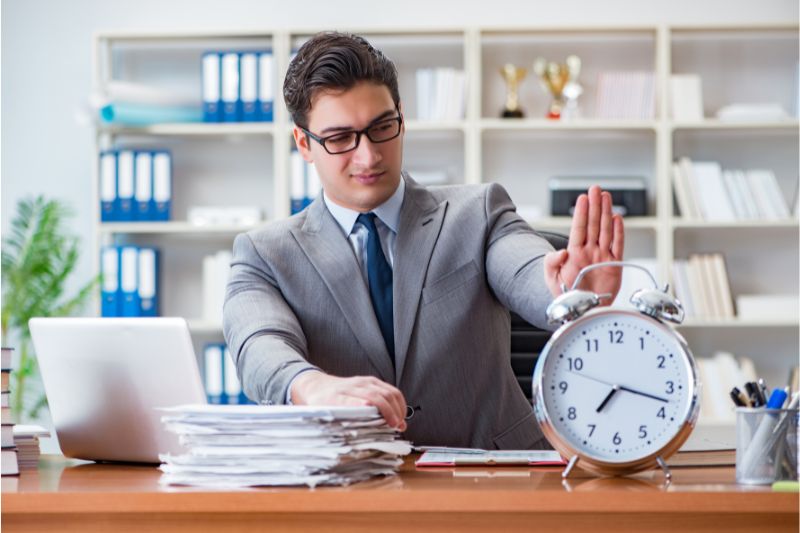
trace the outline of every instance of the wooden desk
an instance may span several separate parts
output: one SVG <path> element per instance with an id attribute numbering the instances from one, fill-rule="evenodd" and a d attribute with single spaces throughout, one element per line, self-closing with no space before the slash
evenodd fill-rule
<path id="1" fill-rule="evenodd" d="M 410 456 L 399 476 L 366 482 L 349 487 L 306 489 L 259 489 L 225 492 L 159 486 L 160 473 L 155 467 L 67 463 L 62 457 L 44 457 L 38 471 L 25 471 L 17 478 L 2 478 L 2 526 L 6 532 L 25 531 L 240 531 L 248 526 L 258 530 L 385 531 L 528 531 L 541 528 L 546 531 L 696 531 L 755 532 L 798 531 L 798 494 L 772 493 L 768 487 L 746 487 L 735 484 L 733 467 L 675 468 L 671 485 L 664 487 L 661 473 L 648 473 L 625 479 L 596 479 L 577 471 L 562 485 L 559 468 L 462 468 L 416 469 Z"/>

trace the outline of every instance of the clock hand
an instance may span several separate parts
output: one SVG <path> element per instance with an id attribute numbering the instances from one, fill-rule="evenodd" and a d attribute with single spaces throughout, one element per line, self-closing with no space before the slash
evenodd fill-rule
<path id="1" fill-rule="evenodd" d="M 624 386 L 620 386 L 621 390 L 622 390 L 647 397 L 664 403 L 669 403 L 669 399 L 662 398 L 651 394 L 636 390 Z"/>
<path id="2" fill-rule="evenodd" d="M 609 393 L 597 408 L 595 411 L 599 413 L 603 408 L 610 400 L 612 397 L 620 388 L 618 385 L 614 385 Z"/>
<path id="3" fill-rule="evenodd" d="M 606 381 L 587 375 L 581 372 L 572 371 L 568 371 L 568 372 L 585 378 L 600 383 L 607 385 L 611 387 L 617 387 L 621 390 L 640 395 L 665 403 L 669 403 L 669 400 L 664 398 L 640 391 L 624 386 L 620 385 L 616 385 Z"/>

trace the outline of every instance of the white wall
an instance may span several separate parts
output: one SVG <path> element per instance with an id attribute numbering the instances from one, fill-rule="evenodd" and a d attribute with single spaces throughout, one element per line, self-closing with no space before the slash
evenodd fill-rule
<path id="1" fill-rule="evenodd" d="M 75 232 L 85 238 L 83 257 L 72 285 L 84 282 L 92 273 L 89 248 L 93 234 L 90 177 L 94 158 L 91 128 L 78 124 L 76 112 L 86 101 L 91 85 L 91 39 L 94 31 L 127 29 L 142 30 L 168 29 L 325 28 L 335 29 L 386 26 L 426 27 L 595 25 L 676 24 L 796 23 L 799 17 L 797 0 L 681 0 L 661 1 L 609 0 L 562 0 L 558 2 L 499 0 L 490 2 L 466 0 L 408 0 L 388 2 L 369 0 L 305 0 L 301 2 L 241 0 L 67 0 L 2 0 L 2 87 L 0 168 L 2 180 L 2 229 L 5 234 L 17 200 L 25 195 L 42 193 L 67 201 L 77 213 L 73 226 Z"/>

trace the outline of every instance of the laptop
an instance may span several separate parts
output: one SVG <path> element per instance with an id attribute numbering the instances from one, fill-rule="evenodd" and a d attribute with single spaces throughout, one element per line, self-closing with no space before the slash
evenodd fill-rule
<path id="1" fill-rule="evenodd" d="M 183 318 L 33 318 L 28 322 L 52 419 L 64 456 L 97 461 L 113 461 L 159 463 L 158 453 L 179 453 L 183 451 L 175 435 L 165 430 L 160 420 L 163 413 L 156 408 L 207 402 L 187 323 Z"/>

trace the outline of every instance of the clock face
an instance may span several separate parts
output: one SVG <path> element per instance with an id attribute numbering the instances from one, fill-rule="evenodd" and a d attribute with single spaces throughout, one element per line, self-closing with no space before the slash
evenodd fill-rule
<path id="1" fill-rule="evenodd" d="M 636 312 L 607 309 L 585 315 L 556 333 L 543 353 L 534 378 L 536 390 L 537 411 L 544 407 L 551 426 L 573 450 L 598 461 L 612 463 L 625 463 L 646 457 L 665 447 L 678 434 L 693 409 L 696 383 L 690 356 L 675 333 L 666 326 Z"/>

